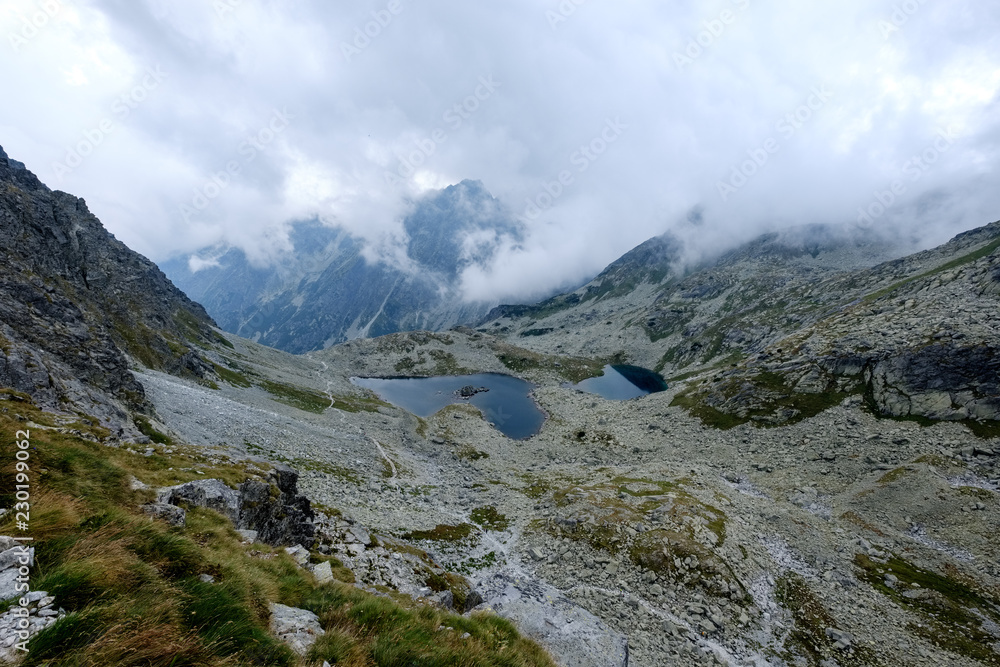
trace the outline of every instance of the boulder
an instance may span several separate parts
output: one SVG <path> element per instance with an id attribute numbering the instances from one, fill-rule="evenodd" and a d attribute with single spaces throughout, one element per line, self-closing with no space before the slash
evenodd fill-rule
<path id="1" fill-rule="evenodd" d="M 218 479 L 207 479 L 194 481 L 173 487 L 164 488 L 158 493 L 157 503 L 176 505 L 187 504 L 191 506 L 204 507 L 214 510 L 227 517 L 235 524 L 239 519 L 240 498 L 237 492 Z"/>
<path id="2" fill-rule="evenodd" d="M 309 549 L 315 542 L 314 514 L 309 499 L 296 493 L 298 473 L 288 466 L 278 465 L 270 475 L 269 482 L 251 479 L 241 484 L 238 490 L 234 490 L 218 479 L 199 480 L 160 490 L 156 503 L 177 506 L 185 505 L 212 509 L 229 518 L 246 539 L 262 542 L 273 546 L 300 544 Z M 151 507 L 148 512 L 158 511 L 165 518 L 166 508 L 155 509 Z"/>
<path id="3" fill-rule="evenodd" d="M 183 508 L 170 504 L 157 502 L 144 505 L 142 508 L 143 512 L 154 519 L 161 519 L 173 526 L 181 526 L 185 525 L 186 517 L 186 512 Z"/>
<path id="4" fill-rule="evenodd" d="M 287 606 L 271 602 L 270 607 L 271 612 L 270 629 L 275 636 L 286 644 L 299 655 L 304 656 L 319 637 L 325 634 L 320 624 L 319 619 L 314 613 L 307 610 Z"/>

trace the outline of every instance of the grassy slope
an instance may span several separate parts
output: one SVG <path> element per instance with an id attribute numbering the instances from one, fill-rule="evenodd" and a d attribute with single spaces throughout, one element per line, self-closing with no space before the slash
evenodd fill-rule
<path id="1" fill-rule="evenodd" d="M 175 454 L 146 457 L 98 443 L 110 435 L 85 417 L 75 420 L 40 412 L 23 396 L 0 388 L 0 507 L 13 507 L 15 435 L 21 428 L 30 430 L 32 502 L 30 535 L 35 538 L 36 565 L 32 573 L 32 589 L 49 591 L 70 614 L 32 639 L 26 665 L 207 666 L 333 664 L 355 666 L 415 664 L 419 665 L 522 666 L 553 664 L 539 646 L 520 637 L 508 622 L 486 614 L 463 617 L 418 605 L 408 598 L 379 598 L 340 581 L 318 587 L 308 572 L 300 568 L 280 549 L 242 544 L 229 521 L 204 508 L 190 510 L 185 528 L 174 528 L 142 516 L 138 506 L 152 499 L 153 491 L 131 491 L 129 475 L 153 485 L 214 477 L 237 483 L 253 472 L 237 466 L 211 466 L 194 451 L 174 444 Z M 269 601 L 310 609 L 319 615 L 327 632 L 304 662 L 267 633 Z M 0 527 L 0 534 L 19 535 L 9 513 Z M 353 580 L 348 569 L 334 567 L 341 579 Z M 215 577 L 215 583 L 203 583 L 198 576 L 205 572 Z"/>

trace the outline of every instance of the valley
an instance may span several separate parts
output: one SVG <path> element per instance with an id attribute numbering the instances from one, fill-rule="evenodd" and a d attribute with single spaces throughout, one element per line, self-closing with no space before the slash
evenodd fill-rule
<path id="1" fill-rule="evenodd" d="M 676 240 L 661 236 L 638 247 L 581 289 L 532 306 L 501 306 L 473 327 L 391 333 L 294 355 L 224 331 L 151 263 L 111 237 L 81 199 L 51 189 L 0 151 L 0 211 L 5 257 L 0 273 L 0 403 L 3 509 L 15 508 L 18 450 L 32 448 L 32 599 L 15 597 L 18 523 L 10 510 L 0 517 L 0 586 L 9 602 L 0 617 L 0 659 L 13 661 L 19 608 L 31 619 L 31 652 L 20 664 L 111 664 L 288 665 L 454 664 L 589 667 L 662 665 L 801 666 L 988 665 L 1000 664 L 1000 386 L 1000 268 L 1000 222 L 973 229 L 936 248 L 905 256 L 879 239 L 812 228 L 769 235 L 716 259 L 683 269 Z M 437 377 L 446 404 L 408 412 L 379 398 L 356 378 Z M 545 419 L 514 439 L 493 426 L 515 408 L 459 376 L 500 373 Z M 639 380 L 639 368 L 656 369 L 667 381 L 663 390 L 619 401 L 575 389 L 611 367 Z"/>

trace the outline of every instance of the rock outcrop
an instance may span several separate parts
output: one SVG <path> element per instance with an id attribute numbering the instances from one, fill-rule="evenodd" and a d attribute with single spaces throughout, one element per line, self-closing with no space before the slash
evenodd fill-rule
<path id="1" fill-rule="evenodd" d="M 196 345 L 206 345 L 218 339 L 206 312 L 172 285 L 153 263 L 132 251 L 107 232 L 82 199 L 48 188 L 20 163 L 10 159 L 0 147 L 0 358 L 0 384 L 28 393 L 43 407 L 58 408 L 67 401 L 113 425 L 125 421 L 124 409 L 140 409 L 146 405 L 143 388 L 129 370 L 129 357 L 142 365 L 184 375 L 203 376 L 210 368 L 195 351 Z"/>
<path id="2" fill-rule="evenodd" d="M 234 490 L 218 479 L 199 480 L 160 490 L 156 503 L 144 506 L 148 514 L 176 523 L 177 515 L 166 510 L 165 506 L 185 506 L 204 507 L 218 512 L 229 519 L 238 530 L 253 531 L 255 539 L 273 546 L 300 545 L 309 548 L 315 543 L 314 513 L 307 498 L 297 493 L 298 473 L 289 467 L 280 464 L 271 472 L 269 482 L 249 479 Z M 179 519 L 183 524 L 183 514 Z"/>

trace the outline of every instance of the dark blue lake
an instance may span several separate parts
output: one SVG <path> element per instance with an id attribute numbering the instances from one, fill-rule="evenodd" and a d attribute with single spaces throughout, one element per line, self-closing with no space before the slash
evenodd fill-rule
<path id="1" fill-rule="evenodd" d="M 667 390 L 667 384 L 659 374 L 641 367 L 626 365 L 609 365 L 604 367 L 602 376 L 591 378 L 576 384 L 564 385 L 584 392 L 598 395 L 611 400 L 627 400 Z"/>
<path id="2" fill-rule="evenodd" d="M 538 433 L 546 418 L 530 395 L 533 388 L 531 384 L 515 377 L 501 374 L 485 373 L 462 376 L 447 376 L 412 378 L 351 378 L 355 385 L 372 390 L 382 399 L 419 417 L 429 417 L 448 405 L 460 403 L 468 403 L 478 408 L 483 414 L 485 419 L 505 435 L 513 439 L 526 439 Z M 479 391 L 467 397 L 460 397 L 459 392 L 466 387 L 489 390 Z"/>

